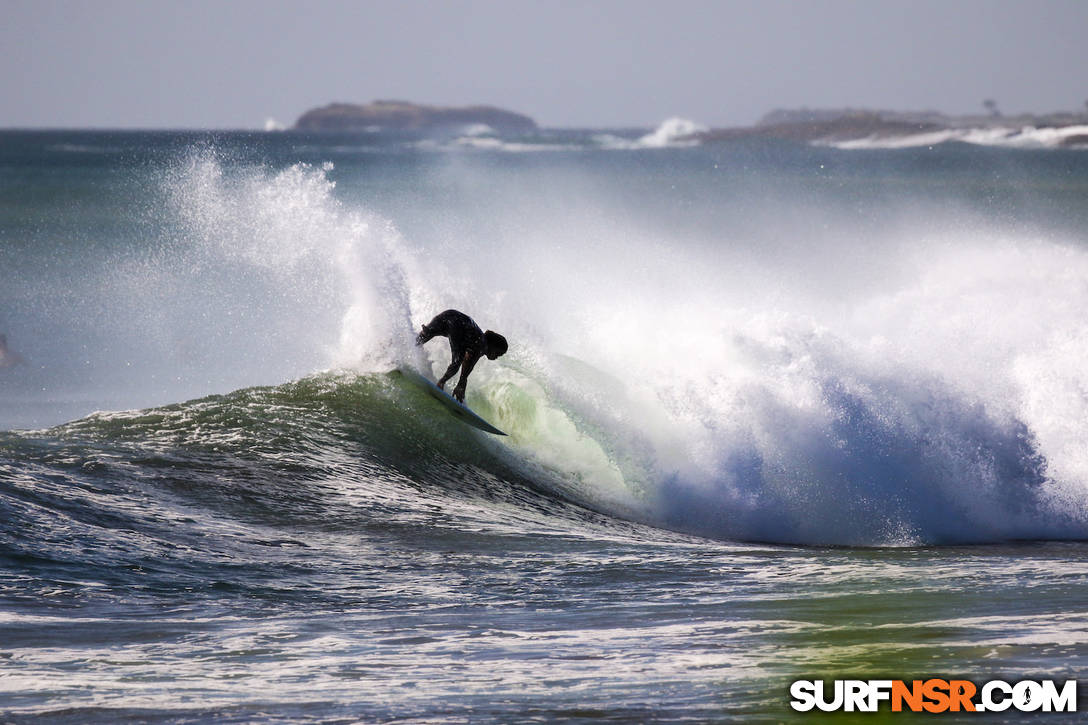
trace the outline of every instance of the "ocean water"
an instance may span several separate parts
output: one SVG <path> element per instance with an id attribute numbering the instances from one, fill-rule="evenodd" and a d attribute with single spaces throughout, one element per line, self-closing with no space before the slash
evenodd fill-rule
<path id="1" fill-rule="evenodd" d="M 312 136 L 289 133 L 0 132 L 0 446 L 0 722 L 784 722 L 811 719 L 789 709 L 794 679 L 1088 679 L 1088 151 L 946 143 L 908 148 L 835 148 L 753 140 L 695 147 L 674 142 L 690 124 L 675 118 L 656 131 L 559 131 L 506 139 L 486 131 L 428 141 L 375 135 Z M 417 327 L 445 308 L 461 309 L 511 341 L 507 356 L 477 365 L 466 402 L 510 435 L 499 439 L 464 426 L 391 370 L 442 371 L 448 360 L 442 339 L 414 347 Z M 961 719 L 1011 723 L 1022 715 L 1010 711 Z"/>

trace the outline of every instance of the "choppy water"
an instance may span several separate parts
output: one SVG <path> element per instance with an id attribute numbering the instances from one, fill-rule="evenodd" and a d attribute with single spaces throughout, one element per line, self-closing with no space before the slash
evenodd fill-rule
<path id="1" fill-rule="evenodd" d="M 787 687 L 794 678 L 967 676 L 971 679 L 1082 678 L 1088 661 L 1088 372 L 1087 153 L 976 148 L 957 143 L 907 150 L 849 150 L 760 143 L 674 148 L 638 134 L 558 133 L 527 139 L 476 137 L 440 141 L 264 134 L 0 133 L 0 324 L 11 364 L 0 369 L 0 516 L 0 711 L 5 721 L 757 721 L 792 720 Z M 462 425 L 389 370 L 406 365 L 439 371 L 447 361 L 439 340 L 415 350 L 412 330 L 445 307 L 461 308 L 512 341 L 508 356 L 478 365 L 467 403 L 512 435 L 495 439 Z"/>

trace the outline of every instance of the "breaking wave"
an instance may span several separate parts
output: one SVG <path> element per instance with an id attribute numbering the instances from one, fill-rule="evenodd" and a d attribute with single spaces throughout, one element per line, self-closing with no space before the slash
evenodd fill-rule
<path id="1" fill-rule="evenodd" d="M 598 515 L 718 538 L 788 543 L 886 546 L 1033 539 L 1081 539 L 1088 536 L 1088 399 L 1085 367 L 1088 256 L 1081 247 L 983 230 L 880 240 L 894 272 L 814 265 L 811 249 L 764 248 L 757 240 L 661 238 L 620 221 L 598 225 L 576 208 L 534 232 L 519 226 L 519 244 L 405 238 L 391 222 L 337 197 L 331 165 L 226 170 L 213 153 L 195 153 L 170 171 L 163 183 L 173 221 L 161 250 L 116 274 L 114 290 L 137 279 L 134 296 L 155 288 L 159 307 L 143 311 L 135 326 L 215 339 L 216 357 L 200 359 L 201 370 L 229 382 L 259 374 L 285 383 L 141 412 L 99 415 L 50 431 L 4 440 L 9 457 L 39 457 L 38 464 L 109 470 L 141 478 L 180 458 L 198 457 L 185 485 L 223 488 L 222 480 L 256 480 L 246 465 L 307 481 L 335 475 L 340 491 L 355 487 L 371 496 L 426 497 L 451 488 L 502 503 L 473 510 L 486 526 L 500 526 L 513 510 L 532 520 L 585 522 Z M 415 349 L 412 332 L 437 310 L 461 308 L 511 340 L 511 354 L 474 372 L 467 403 L 510 435 L 501 441 L 465 428 L 384 374 L 403 365 L 438 371 L 447 361 L 439 343 Z M 79 440 L 79 452 L 43 462 L 36 440 Z M 821 253 L 848 256 L 861 241 L 843 237 Z M 301 492 L 297 506 L 316 511 L 318 499 Z"/>
<path id="2" fill-rule="evenodd" d="M 1088 126 L 1080 125 L 1050 128 L 1022 127 L 1017 128 L 1003 127 L 948 129 L 918 134 L 897 136 L 873 136 L 856 139 L 819 141 L 818 145 L 826 145 L 841 149 L 891 149 L 925 147 L 948 142 L 958 142 L 976 145 L 1006 148 L 1038 149 L 1051 148 L 1088 148 Z"/>

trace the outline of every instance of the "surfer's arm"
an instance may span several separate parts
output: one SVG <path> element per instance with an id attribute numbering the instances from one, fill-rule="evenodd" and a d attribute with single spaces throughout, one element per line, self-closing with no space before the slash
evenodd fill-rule
<path id="1" fill-rule="evenodd" d="M 439 388 L 444 388 L 445 383 L 452 378 L 462 364 L 464 357 L 460 357 L 454 356 L 446 371 L 437 383 Z"/>

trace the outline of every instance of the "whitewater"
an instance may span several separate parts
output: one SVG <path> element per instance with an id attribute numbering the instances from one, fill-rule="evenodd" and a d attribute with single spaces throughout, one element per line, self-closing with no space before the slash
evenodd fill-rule
<path id="1" fill-rule="evenodd" d="M 370 135 L 0 132 L 0 330 L 20 362 L 0 368 L 0 705 L 4 722 L 646 721 L 777 722 L 789 719 L 788 682 L 816 677 L 1078 678 L 1088 661 L 1088 381 L 1088 225 L 1088 154 L 1074 150 L 986 147 L 966 142 L 911 148 L 835 148 L 753 140 L 698 147 L 684 137 L 697 125 L 672 118 L 654 132 L 560 132 L 505 139 L 486 129 L 429 142 Z M 435 376 L 449 363 L 441 342 L 415 347 L 418 327 L 444 308 L 461 309 L 511 341 L 507 356 L 479 363 L 468 384 L 467 405 L 511 435 L 500 440 L 466 427 L 391 370 L 410 367 Z"/>

